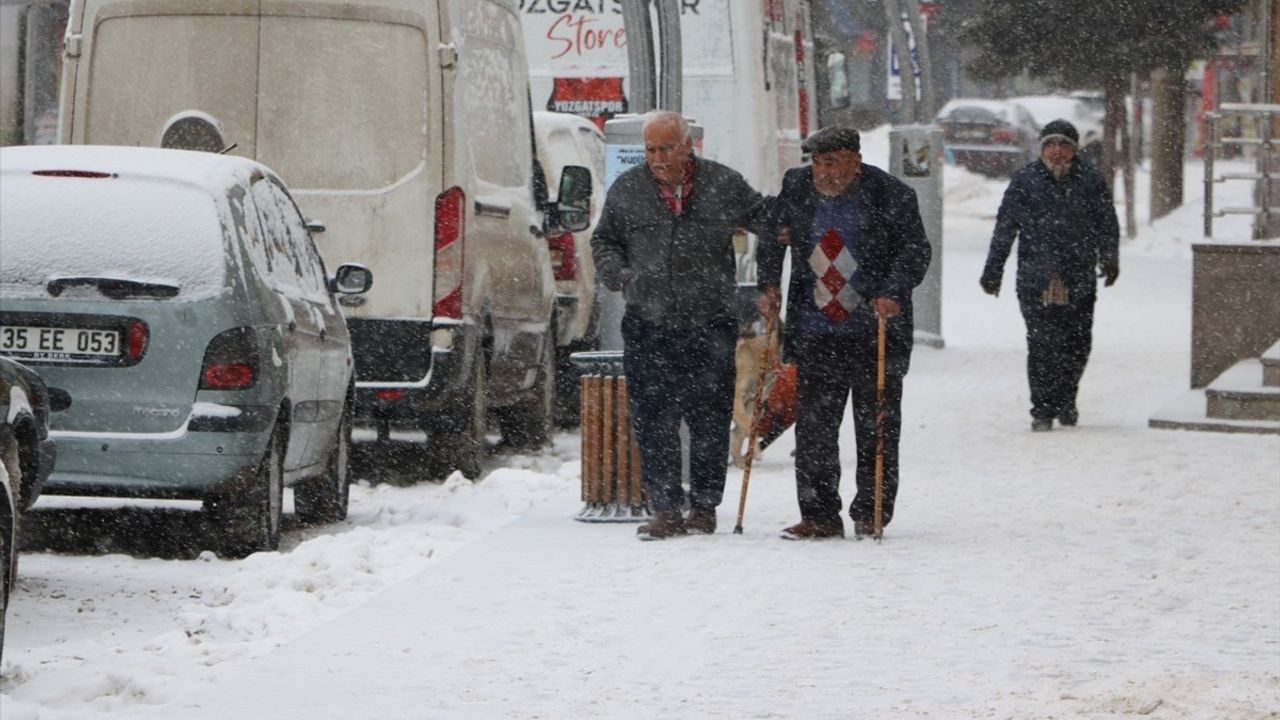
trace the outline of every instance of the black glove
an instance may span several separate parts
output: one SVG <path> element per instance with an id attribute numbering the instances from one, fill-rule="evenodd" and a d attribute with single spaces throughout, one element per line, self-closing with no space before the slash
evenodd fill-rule
<path id="1" fill-rule="evenodd" d="M 993 296 L 998 296 L 1001 286 L 1001 279 L 997 276 L 992 276 L 984 274 L 980 280 L 980 284 L 984 292 Z"/>
<path id="2" fill-rule="evenodd" d="M 1099 263 L 1099 277 L 1104 278 L 1104 285 L 1109 287 L 1114 284 L 1119 274 L 1119 266 L 1117 260 L 1101 260 Z"/>

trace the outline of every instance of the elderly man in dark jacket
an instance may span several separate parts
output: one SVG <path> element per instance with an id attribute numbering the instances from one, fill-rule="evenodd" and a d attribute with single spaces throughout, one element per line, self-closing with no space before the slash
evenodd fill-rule
<path id="1" fill-rule="evenodd" d="M 931 249 L 924 230 L 914 191 L 892 175 L 862 162 L 857 130 L 835 127 L 823 129 L 806 140 L 803 148 L 812 155 L 812 165 L 787 171 L 770 220 L 779 230 L 779 239 L 790 246 L 792 258 L 783 356 L 797 365 L 796 480 L 801 522 L 782 531 L 786 539 L 818 539 L 844 536 L 839 487 L 841 473 L 838 439 L 846 401 L 851 395 L 856 445 L 856 495 L 849 508 L 857 536 L 870 534 L 875 526 L 874 482 L 876 446 L 878 324 L 881 317 L 886 319 L 886 352 L 882 524 L 892 519 L 897 490 L 902 388 L 913 346 L 912 291 L 923 279 L 931 259 Z M 782 264 L 788 246 L 762 238 L 758 254 L 763 313 L 774 314 L 779 304 Z"/>
<path id="2" fill-rule="evenodd" d="M 734 383 L 734 351 L 739 327 L 731 309 L 736 283 L 733 237 L 738 227 L 761 230 L 767 204 L 740 174 L 719 163 L 694 156 L 689 125 L 677 112 L 654 112 L 644 123 L 645 164 L 622 173 L 611 186 L 591 244 L 597 273 L 607 288 L 625 293 L 626 311 L 622 325 L 625 370 L 643 477 L 656 516 L 637 530 L 640 539 L 661 539 L 691 532 L 714 533 L 726 475 Z M 690 515 L 684 519 L 679 428 L 682 417 L 690 429 Z"/>
<path id="3" fill-rule="evenodd" d="M 1073 125 L 1063 119 L 1048 123 L 1041 131 L 1041 158 L 1015 172 L 1000 206 L 986 264 L 979 284 L 988 294 L 998 295 L 1005 262 L 1016 238 L 1019 246 L 1016 292 L 1026 327 L 1032 431 L 1051 431 L 1054 418 L 1070 427 L 1078 423 L 1077 392 L 1090 353 L 1093 316 L 1097 288 L 1095 266 L 1110 287 L 1119 275 L 1118 222 L 1110 193 L 1102 175 L 1075 154 L 1079 135 Z"/>

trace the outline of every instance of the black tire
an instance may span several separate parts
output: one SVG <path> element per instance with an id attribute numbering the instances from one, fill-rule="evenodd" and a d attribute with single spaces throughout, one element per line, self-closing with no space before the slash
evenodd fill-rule
<path id="1" fill-rule="evenodd" d="M 206 508 L 212 511 L 215 525 L 226 534 L 227 554 L 233 557 L 244 557 L 255 552 L 278 550 L 282 513 L 284 442 L 282 429 L 277 428 L 271 435 L 268 447 L 251 481 L 233 493 L 220 495 L 206 501 Z"/>
<path id="2" fill-rule="evenodd" d="M 18 524 L 20 511 L 17 491 L 9 498 L 0 498 L 4 506 L 0 508 L 0 522 L 0 658 L 3 658 L 3 648 L 7 610 L 11 590 L 16 578 L 19 537 Z M 0 462 L 4 463 L 11 487 L 16 491 L 22 487 L 24 479 L 19 475 L 8 473 L 8 469 L 21 468 L 19 461 L 19 450 L 16 440 L 11 439 L 8 447 L 0 453 Z"/>
<path id="3" fill-rule="evenodd" d="M 329 453 L 324 474 L 304 481 L 294 487 L 294 501 L 295 513 L 300 521 L 310 524 L 339 522 L 346 519 L 349 507 L 351 440 L 351 407 L 349 401 L 343 411 L 333 449 Z"/>
<path id="4" fill-rule="evenodd" d="M 16 533 L 12 533 L 9 529 L 5 528 L 0 534 L 0 660 L 3 656 L 3 651 L 6 616 L 12 578 L 13 553 L 17 543 Z"/>
<path id="5" fill-rule="evenodd" d="M 11 589 L 14 580 L 16 553 L 18 542 L 16 527 L 16 516 L 5 519 L 0 517 L 0 660 L 3 656 L 3 649 L 7 611 Z"/>
<path id="6" fill-rule="evenodd" d="M 488 427 L 487 406 L 487 390 L 488 372 L 486 358 L 481 354 L 477 354 L 475 361 L 475 375 L 472 385 L 472 399 L 467 414 L 467 429 L 455 437 L 453 443 L 453 466 L 466 478 L 473 481 L 479 479 L 483 470 L 483 462 L 486 452 L 486 436 Z"/>
<path id="7" fill-rule="evenodd" d="M 555 405 L 555 347 L 552 335 L 548 336 L 543 342 L 544 347 L 538 370 L 538 378 L 525 399 L 514 405 L 502 409 L 498 415 L 500 429 L 506 446 L 522 449 L 536 449 L 549 442 Z"/>

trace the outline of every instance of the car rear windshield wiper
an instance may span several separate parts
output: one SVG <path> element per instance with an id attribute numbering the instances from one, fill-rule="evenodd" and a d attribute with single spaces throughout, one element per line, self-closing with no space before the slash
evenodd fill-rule
<path id="1" fill-rule="evenodd" d="M 55 297 L 61 295 L 64 290 L 73 286 L 94 286 L 104 295 L 112 299 L 121 299 L 132 297 L 170 298 L 179 295 L 180 288 L 170 284 L 117 278 L 86 276 L 73 276 L 69 277 L 58 277 L 48 281 L 46 287 L 49 294 Z"/>

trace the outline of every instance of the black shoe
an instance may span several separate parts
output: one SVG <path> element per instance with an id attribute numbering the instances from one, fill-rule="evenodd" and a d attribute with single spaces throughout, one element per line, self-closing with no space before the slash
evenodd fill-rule
<path id="1" fill-rule="evenodd" d="M 1053 420 L 1048 418 L 1042 418 L 1032 419 L 1031 428 L 1032 432 L 1047 432 L 1053 429 L 1052 428 Z"/>
<path id="2" fill-rule="evenodd" d="M 1076 426 L 1078 421 L 1078 412 L 1076 408 L 1072 407 L 1063 411 L 1058 414 L 1057 419 L 1062 426 Z"/>
<path id="3" fill-rule="evenodd" d="M 818 522 L 808 519 L 803 519 L 799 523 L 783 530 L 780 534 L 783 539 L 792 540 L 811 540 L 835 538 L 843 538 L 845 535 L 842 522 L 838 520 L 831 522 Z"/>
<path id="4" fill-rule="evenodd" d="M 653 519 L 637 528 L 637 538 L 645 541 L 654 540 L 660 540 L 687 534 L 684 520 L 678 511 L 659 511 L 654 515 Z"/>
<path id="5" fill-rule="evenodd" d="M 695 534 L 713 534 L 717 526 L 717 519 L 715 509 L 695 509 L 691 510 L 688 516 L 685 520 L 685 527 L 687 532 Z"/>

